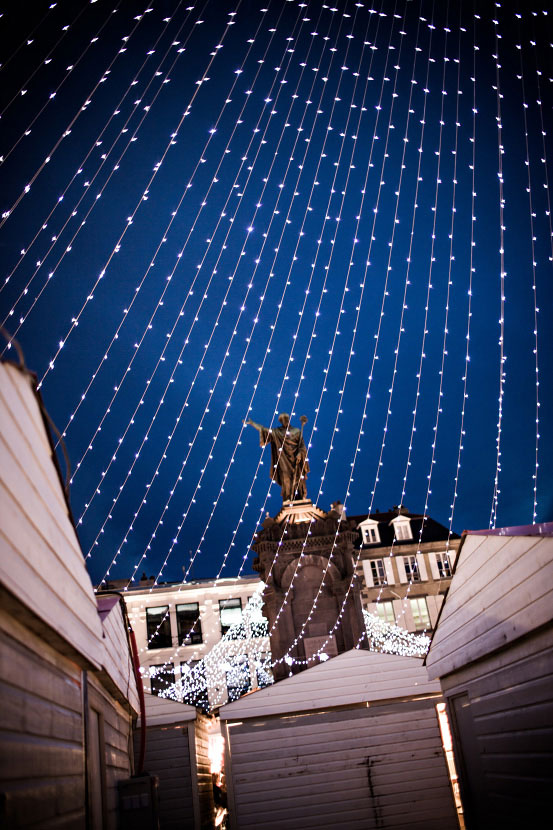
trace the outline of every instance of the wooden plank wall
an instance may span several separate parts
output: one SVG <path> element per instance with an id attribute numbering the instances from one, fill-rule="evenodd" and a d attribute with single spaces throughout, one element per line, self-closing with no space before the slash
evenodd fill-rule
<path id="1" fill-rule="evenodd" d="M 159 777 L 160 830 L 195 830 L 193 797 L 188 732 L 188 725 L 186 723 L 173 725 L 158 725 L 147 728 L 145 761 L 144 768 L 146 772 Z M 141 734 L 137 731 L 134 737 L 136 758 Z"/>
<path id="2" fill-rule="evenodd" d="M 0 826 L 5 829 L 26 827 L 43 828 L 85 827 L 85 770 L 83 740 L 81 669 L 73 662 L 58 653 L 5 612 L 0 611 L 0 762 L 0 785 L 4 799 L 0 807 Z"/>
<path id="3" fill-rule="evenodd" d="M 137 687 L 126 633 L 121 608 L 118 602 L 109 613 L 103 618 L 102 625 L 104 633 L 103 668 L 114 682 L 122 697 L 128 700 L 134 711 L 138 712 L 140 707 Z"/>
<path id="4" fill-rule="evenodd" d="M 127 778 L 132 774 L 131 763 L 131 718 L 128 712 L 115 700 L 110 696 L 94 676 L 89 674 L 88 702 L 90 707 L 96 710 L 101 715 L 102 723 L 103 753 L 105 761 L 104 773 L 105 777 L 105 816 L 104 827 L 108 830 L 116 830 L 118 823 L 118 794 L 117 781 Z"/>
<path id="5" fill-rule="evenodd" d="M 2 425 L 0 436 L 0 582 L 69 644 L 68 653 L 99 668 L 102 650 L 102 633 L 92 586 L 67 508 L 53 461 L 38 403 L 29 378 L 8 364 L 0 364 L 0 421 Z"/>
<path id="6" fill-rule="evenodd" d="M 368 830 L 372 828 L 422 830 L 456 830 L 458 826 L 439 730 L 434 698 L 387 705 L 334 710 L 322 713 L 229 723 L 227 732 L 230 742 L 230 761 L 232 830 L 295 830 L 305 828 Z"/>
<path id="7" fill-rule="evenodd" d="M 429 681 L 421 659 L 352 649 L 306 671 L 242 698 L 223 707 L 220 712 L 221 719 L 241 720 L 245 718 L 262 717 L 352 704 L 441 693 L 438 681 Z"/>
<path id="8" fill-rule="evenodd" d="M 459 774 L 468 827 L 499 827 L 504 828 L 545 827 L 544 816 L 549 815 L 553 785 L 553 626 L 550 625 L 498 653 L 450 675 L 442 681 L 449 716 L 455 736 L 456 763 Z"/>
<path id="9" fill-rule="evenodd" d="M 442 677 L 526 634 L 551 620 L 553 604 L 553 538 L 536 536 L 468 536 L 463 541 L 456 570 L 426 661 L 429 677 Z"/>

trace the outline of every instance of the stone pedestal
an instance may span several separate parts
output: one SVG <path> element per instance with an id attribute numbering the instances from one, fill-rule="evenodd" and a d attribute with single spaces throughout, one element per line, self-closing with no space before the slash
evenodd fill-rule
<path id="1" fill-rule="evenodd" d="M 331 657 L 355 647 L 367 648 L 359 586 L 355 578 L 349 590 L 354 573 L 354 544 L 358 537 L 355 522 L 350 522 L 334 510 L 327 513 L 317 508 L 308 500 L 285 503 L 276 518 L 267 518 L 252 547 L 257 554 L 253 566 L 267 586 L 264 591 L 264 611 L 271 629 L 270 639 L 275 681 L 320 663 L 319 653 Z M 294 663 L 283 660 L 287 654 Z"/>

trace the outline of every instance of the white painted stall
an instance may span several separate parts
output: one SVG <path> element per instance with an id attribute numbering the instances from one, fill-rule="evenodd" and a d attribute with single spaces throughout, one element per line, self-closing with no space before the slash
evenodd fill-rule
<path id="1" fill-rule="evenodd" d="M 226 743 L 226 774 L 232 830 L 297 830 L 303 828 L 366 830 L 373 828 L 421 830 L 452 830 L 459 827 L 435 707 L 442 700 L 438 683 L 429 681 L 420 659 L 356 650 L 352 650 L 223 707 L 219 712 Z"/>
<path id="2" fill-rule="evenodd" d="M 214 807 L 212 782 L 209 755 L 209 726 L 211 721 L 192 706 L 146 693 L 145 697 L 146 719 L 146 748 L 144 769 L 159 778 L 159 812 L 160 830 L 201 830 L 213 827 Z M 141 720 L 135 733 L 135 756 L 139 751 Z"/>
<path id="3" fill-rule="evenodd" d="M 0 363 L 0 789 L 0 826 L 7 828 L 45 828 L 88 827 L 94 830 L 117 827 L 117 781 L 132 774 L 130 735 L 138 707 L 137 688 L 128 645 L 123 610 L 117 597 L 98 605 L 74 528 L 32 375 L 10 364 Z"/>
<path id="4" fill-rule="evenodd" d="M 512 828 L 545 826 L 541 820 L 549 812 L 553 775 L 553 523 L 526 527 L 465 534 L 463 539 L 450 588 L 426 660 L 429 677 L 440 679 L 452 727 L 456 760 L 468 828 L 493 827 Z"/>

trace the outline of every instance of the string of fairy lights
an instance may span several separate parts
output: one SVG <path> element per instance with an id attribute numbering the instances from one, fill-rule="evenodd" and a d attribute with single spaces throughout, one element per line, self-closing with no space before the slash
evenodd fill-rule
<path id="1" fill-rule="evenodd" d="M 211 574 L 245 573 L 257 529 L 276 494 L 267 473 L 268 461 L 244 422 L 258 413 L 309 413 L 306 439 L 312 471 L 308 492 L 319 508 L 330 485 L 348 510 L 369 515 L 393 478 L 400 509 L 418 493 L 421 522 L 396 614 L 408 619 L 429 514 L 447 508 L 447 556 L 460 503 L 465 507 L 474 451 L 475 415 L 490 358 L 483 355 L 483 308 L 499 309 L 498 376 L 494 460 L 476 474 L 493 489 L 489 528 L 507 508 L 500 499 L 513 413 L 513 377 L 507 385 L 506 363 L 532 365 L 531 465 L 529 494 L 533 522 L 540 519 L 540 460 L 548 439 L 539 433 L 546 393 L 540 386 L 549 355 L 538 312 L 548 295 L 544 257 L 553 262 L 553 242 L 549 195 L 545 76 L 536 45 L 544 42 L 546 12 L 512 12 L 496 2 L 492 12 L 440 9 L 426 1 L 394 4 L 269 2 L 248 17 L 238 1 L 222 13 L 208 0 L 202 4 L 173 2 L 170 12 L 151 3 L 129 21 L 120 5 L 94 14 L 93 37 L 62 73 L 63 51 L 94 3 L 72 10 L 72 19 L 36 64 L 29 63 L 0 108 L 10 118 L 39 84 L 44 63 L 52 70 L 51 93 L 35 92 L 35 111 L 21 118 L 1 159 L 0 174 L 12 175 L 0 221 L 18 240 L 0 289 L 4 323 L 28 351 L 47 308 L 54 320 L 37 367 L 44 396 L 59 395 L 63 436 L 77 460 L 72 476 L 88 563 L 100 583 L 123 574 L 129 589 L 143 566 L 155 571 L 151 593 L 174 568 L 185 542 L 190 552 L 175 601 L 208 557 Z M 363 572 L 361 547 L 335 623 L 309 659 L 298 658 L 298 648 L 314 619 L 339 547 L 341 518 L 310 607 L 282 657 L 272 659 L 268 643 L 287 610 L 309 551 L 310 522 L 299 540 L 297 563 L 273 623 L 262 638 L 248 635 L 248 652 L 264 677 L 277 662 L 310 665 L 324 658 Z M 222 674 L 232 676 L 241 628 L 232 631 L 186 676 L 195 689 L 205 685 L 220 703 Z M 522 248 L 530 332 L 522 344 L 512 333 L 519 311 L 512 303 L 515 245 L 508 229 L 515 211 L 529 227 Z M 76 75 L 88 67 L 81 105 L 66 106 L 63 127 L 28 161 L 21 154 L 29 133 L 35 142 Z M 370 647 L 422 655 L 425 643 L 373 616 L 365 618 Z M 109 223 L 109 231 L 65 300 L 63 288 L 88 240 Z M 524 166 L 526 201 L 517 200 L 513 158 Z M 58 149 L 79 146 L 62 181 Z M 263 605 L 259 592 L 243 614 L 246 630 Z M 134 164 L 137 182 L 123 201 L 117 191 Z M 496 178 L 484 158 L 491 144 L 492 124 L 497 145 Z M 25 231 L 20 224 L 38 192 L 42 198 Z M 508 105 L 517 92 L 522 118 L 512 124 Z M 83 360 L 83 371 L 68 383 L 70 357 Z M 269 579 L 283 547 L 289 526 L 283 522 Z M 100 317 L 106 318 L 91 346 L 82 343 Z M 487 442 L 491 437 L 490 402 L 484 401 Z M 179 647 L 162 655 L 166 667 L 179 657 Z M 396 556 L 397 535 L 385 555 L 390 564 Z M 18 66 L 24 40 L 7 63 Z M 491 216 L 477 225 L 476 204 Z M 48 13 L 31 30 L 38 39 Z M 379 583 L 375 605 L 389 595 Z M 102 118 L 97 107 L 110 95 Z"/>
<path id="2" fill-rule="evenodd" d="M 28 246 L 22 250 L 19 260 L 5 279 L 1 291 L 30 252 L 42 233 L 49 228 L 52 217 L 61 203 L 67 204 L 68 196 L 71 186 L 79 176 L 85 174 L 82 195 L 73 203 L 65 220 L 51 238 L 51 244 L 41 259 L 37 261 L 35 270 L 12 306 L 8 315 L 3 322 L 3 326 L 14 315 L 19 301 L 29 293 L 30 286 L 72 219 L 78 214 L 80 206 L 115 149 L 120 138 L 128 132 L 132 119 L 156 77 L 162 77 L 159 87 L 143 110 L 141 118 L 115 162 L 107 178 L 96 193 L 91 205 L 79 223 L 77 229 L 63 250 L 55 266 L 48 274 L 48 280 L 43 287 L 36 295 L 30 307 L 19 320 L 18 328 L 14 331 L 15 336 L 52 278 L 65 257 L 72 248 L 79 233 L 81 232 L 114 174 L 119 170 L 122 160 L 131 145 L 136 139 L 141 126 L 164 85 L 170 82 L 170 73 L 178 58 L 185 48 L 177 41 L 172 42 L 145 86 L 140 93 L 140 97 L 134 101 L 121 129 L 117 132 L 107 152 L 101 152 L 99 165 L 94 172 L 86 170 L 85 166 L 95 149 L 103 147 L 103 138 L 111 123 L 121 112 L 121 107 L 136 85 L 156 50 L 159 42 L 171 23 L 172 18 L 164 18 L 165 26 L 127 87 L 107 121 L 94 139 L 89 149 L 81 160 L 73 175 L 61 194 L 57 197 L 51 210 L 40 224 L 37 231 Z M 177 56 L 167 71 L 162 72 L 161 68 L 169 52 L 176 46 L 181 46 L 177 50 Z M 176 35 L 178 37 L 187 20 L 181 23 Z M 106 70 L 101 82 L 106 81 L 110 70 Z M 70 420 L 74 418 L 75 412 L 72 412 Z M 80 403 L 85 398 L 81 394 Z"/>
<path id="3" fill-rule="evenodd" d="M 526 99 L 524 76 L 524 68 L 522 52 L 522 43 L 517 43 L 515 48 L 519 51 L 520 63 L 520 73 L 517 77 L 520 81 L 521 93 L 522 113 L 524 124 L 525 148 L 525 164 L 527 171 L 527 187 L 529 211 L 530 233 L 532 260 L 532 293 L 534 310 L 534 336 L 535 376 L 536 384 L 535 399 L 536 411 L 535 422 L 536 426 L 535 433 L 535 461 L 533 475 L 533 490 L 534 494 L 532 514 L 532 522 L 535 523 L 537 519 L 537 487 L 539 463 L 539 422 L 540 418 L 539 367 L 538 350 L 539 346 L 538 333 L 538 320 L 539 308 L 538 303 L 536 270 L 538 266 L 536 250 L 536 235 L 534 219 L 535 215 L 533 206 L 532 189 L 532 171 L 529 147 L 529 139 L 527 110 L 529 106 Z M 519 39 L 522 40 L 520 29 L 520 14 L 517 14 Z M 550 220 L 550 235 L 553 240 Z M 542 161 L 545 162 L 545 152 Z"/>

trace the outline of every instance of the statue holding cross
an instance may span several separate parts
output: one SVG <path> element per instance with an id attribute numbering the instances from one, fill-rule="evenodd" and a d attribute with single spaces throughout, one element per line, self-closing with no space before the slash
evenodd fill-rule
<path id="1" fill-rule="evenodd" d="M 281 486 L 283 504 L 297 500 L 305 500 L 307 496 L 305 480 L 309 471 L 309 464 L 307 458 L 307 450 L 303 437 L 303 429 L 308 418 L 301 416 L 300 421 L 302 425 L 300 429 L 290 426 L 290 416 L 286 413 L 281 413 L 278 417 L 280 426 L 275 428 L 267 428 L 249 419 L 245 423 L 252 426 L 258 431 L 260 438 L 260 445 L 263 447 L 270 443 L 271 449 L 271 468 L 270 475 L 271 479 Z"/>

